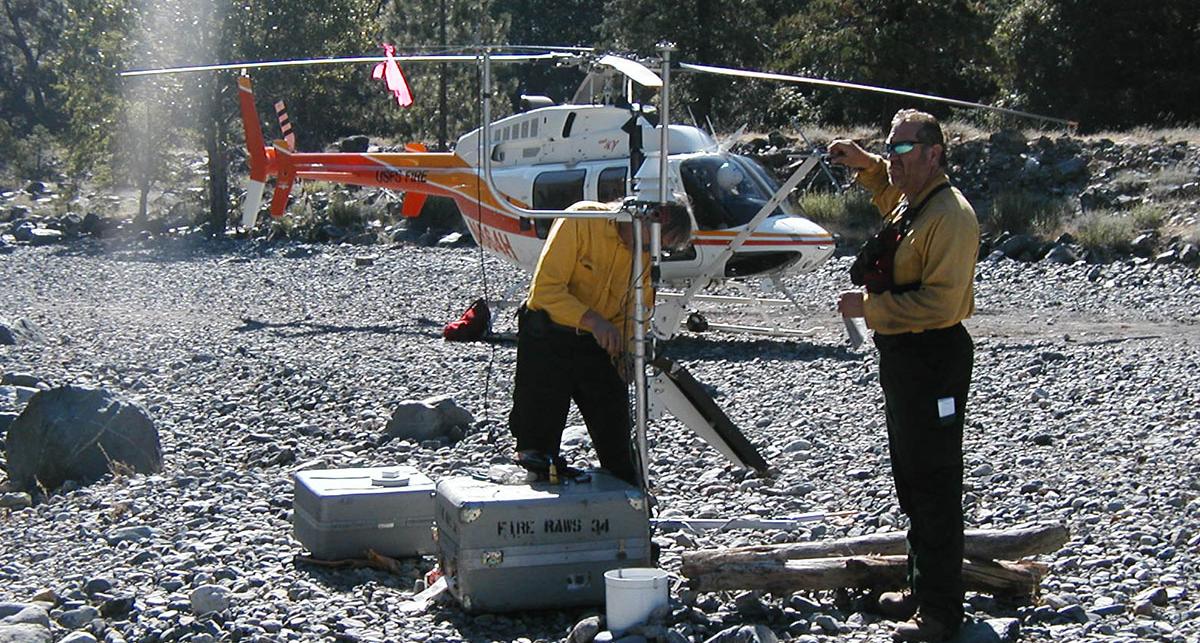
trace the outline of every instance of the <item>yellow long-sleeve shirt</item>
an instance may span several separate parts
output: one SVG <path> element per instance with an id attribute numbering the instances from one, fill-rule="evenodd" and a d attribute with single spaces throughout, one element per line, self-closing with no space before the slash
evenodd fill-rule
<path id="1" fill-rule="evenodd" d="M 869 327 L 884 335 L 947 328 L 972 315 L 974 311 L 973 282 L 979 243 L 979 224 L 972 206 L 955 187 L 940 192 L 927 203 L 896 251 L 893 272 L 894 284 L 901 285 L 920 283 L 919 289 L 900 293 L 865 294 L 864 299 L 864 315 Z M 899 216 L 902 193 L 888 182 L 886 160 L 874 156 L 874 164 L 858 173 L 858 182 L 871 192 L 873 202 L 889 224 Z M 943 174 L 910 202 L 916 206 L 935 188 L 949 180 Z"/>
<path id="2" fill-rule="evenodd" d="M 633 327 L 626 328 L 626 322 L 631 316 L 632 291 L 631 286 L 632 252 L 620 239 L 616 222 L 600 218 L 559 219 L 553 225 L 536 267 L 527 305 L 530 309 L 546 311 L 554 323 L 583 329 L 580 319 L 590 308 L 630 336 Z M 606 206 L 598 203 L 582 202 L 573 206 L 571 210 L 606 210 Z M 654 300 L 647 273 L 643 275 L 647 306 Z"/>

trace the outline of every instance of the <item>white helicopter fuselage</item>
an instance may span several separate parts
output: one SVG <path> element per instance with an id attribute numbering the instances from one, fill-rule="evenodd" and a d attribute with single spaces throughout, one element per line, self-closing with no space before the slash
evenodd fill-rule
<path id="1" fill-rule="evenodd" d="M 654 125 L 628 108 L 606 105 L 560 105 L 535 109 L 496 121 L 490 128 L 492 183 L 508 199 L 534 210 L 561 210 L 580 200 L 616 202 L 631 194 L 648 201 L 658 200 L 659 136 Z M 812 269 L 833 253 L 834 241 L 829 232 L 795 212 L 785 203 L 766 218 L 720 270 L 710 270 L 730 241 L 779 186 L 761 166 L 746 157 L 724 152 L 708 134 L 692 126 L 670 125 L 668 145 L 669 193 L 687 195 L 693 206 L 693 244 L 687 251 L 667 254 L 662 266 L 662 279 L 678 283 L 706 274 L 716 278 L 759 276 Z M 495 219 L 461 212 L 477 243 L 532 272 L 551 224 L 547 219 L 526 219 L 521 222 L 522 235 L 491 224 Z M 470 166 L 480 167 L 480 129 L 460 137 L 455 153 Z M 640 129 L 644 162 L 630 182 L 630 129 Z M 720 170 L 739 180 L 737 185 L 719 186 L 715 178 Z"/>

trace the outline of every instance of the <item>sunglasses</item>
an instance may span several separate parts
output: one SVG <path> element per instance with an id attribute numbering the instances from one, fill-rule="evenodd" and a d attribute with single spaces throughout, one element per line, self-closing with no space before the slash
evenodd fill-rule
<path id="1" fill-rule="evenodd" d="M 889 143 L 885 146 L 886 152 L 888 156 L 896 156 L 905 154 L 913 150 L 916 145 L 925 144 L 918 141 L 900 141 Z"/>

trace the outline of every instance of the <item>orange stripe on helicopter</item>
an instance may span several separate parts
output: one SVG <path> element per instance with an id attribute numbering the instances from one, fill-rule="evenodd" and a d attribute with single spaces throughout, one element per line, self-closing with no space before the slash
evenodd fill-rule
<path id="1" fill-rule="evenodd" d="M 535 237 L 534 230 L 522 230 L 519 219 L 500 210 L 493 194 L 479 182 L 477 175 L 462 159 L 451 153 L 393 153 L 371 154 L 337 153 L 305 153 L 293 155 L 298 177 L 307 179 L 386 188 L 405 192 L 447 197 L 454 199 L 465 217 L 504 232 L 529 237 Z M 526 207 L 517 201 L 517 206 Z"/>

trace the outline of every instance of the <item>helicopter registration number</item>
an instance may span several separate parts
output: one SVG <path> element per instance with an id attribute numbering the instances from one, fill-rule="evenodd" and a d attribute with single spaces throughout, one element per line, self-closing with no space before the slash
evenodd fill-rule
<path id="1" fill-rule="evenodd" d="M 376 172 L 376 181 L 380 184 L 386 185 L 391 184 L 414 183 L 427 183 L 427 172 L 423 170 L 380 170 Z"/>
<path id="2" fill-rule="evenodd" d="M 475 221 L 467 219 L 466 222 L 474 238 L 484 247 L 507 257 L 515 261 L 517 260 L 514 250 L 506 235 L 503 234 L 488 226 L 484 226 Z"/>

